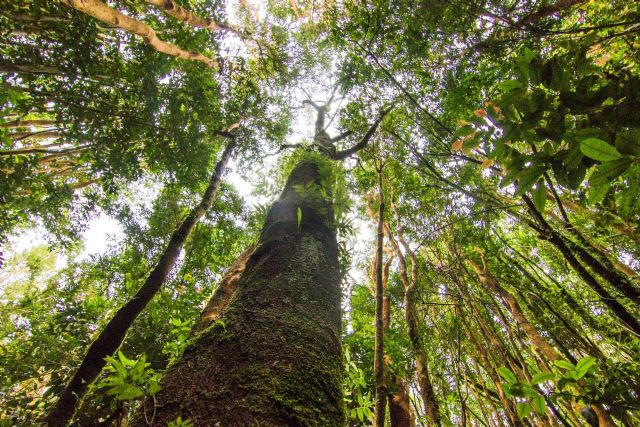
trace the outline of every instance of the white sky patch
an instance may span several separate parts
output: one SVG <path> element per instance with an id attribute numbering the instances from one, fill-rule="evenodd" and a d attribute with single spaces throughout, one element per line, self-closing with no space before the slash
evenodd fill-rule
<path id="1" fill-rule="evenodd" d="M 87 229 L 82 235 L 82 240 L 84 243 L 84 249 L 81 253 L 75 260 L 78 261 L 86 259 L 93 254 L 104 254 L 108 248 L 110 243 L 114 244 L 125 237 L 121 225 L 114 219 L 109 217 L 102 212 L 99 217 L 90 222 Z"/>

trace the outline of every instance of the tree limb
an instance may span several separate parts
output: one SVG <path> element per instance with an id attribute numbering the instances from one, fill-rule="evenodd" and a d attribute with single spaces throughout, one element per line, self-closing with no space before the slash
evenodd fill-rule
<path id="1" fill-rule="evenodd" d="M 380 123 L 384 118 L 392 109 L 394 107 L 389 107 L 381 112 L 380 116 L 378 118 L 369 129 L 360 142 L 353 146 L 345 150 L 339 151 L 333 156 L 334 160 L 342 160 L 354 154 L 362 149 L 366 147 L 369 141 L 376 131 Z"/>
<path id="2" fill-rule="evenodd" d="M 190 10 L 183 7 L 178 4 L 173 0 L 145 0 L 150 4 L 158 8 L 168 15 L 169 15 L 196 28 L 206 29 L 211 31 L 226 30 L 236 35 L 241 38 L 245 37 L 237 28 L 225 23 L 219 23 L 210 18 L 204 18 L 196 14 Z"/>
<path id="3" fill-rule="evenodd" d="M 173 44 L 164 41 L 158 38 L 154 29 L 148 25 L 140 21 L 128 16 L 98 0 L 63 0 L 63 3 L 75 9 L 110 25 L 136 35 L 142 37 L 144 41 L 156 50 L 165 54 L 187 60 L 199 61 L 212 68 L 218 68 L 218 62 L 200 53 L 186 51 Z"/>

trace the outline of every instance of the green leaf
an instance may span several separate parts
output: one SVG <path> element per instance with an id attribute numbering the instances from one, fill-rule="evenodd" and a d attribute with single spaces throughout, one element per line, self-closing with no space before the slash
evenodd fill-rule
<path id="1" fill-rule="evenodd" d="M 536 412 L 540 415 L 544 415 L 546 411 L 546 403 L 544 397 L 545 396 L 536 396 L 531 400 L 531 404 Z"/>
<path id="2" fill-rule="evenodd" d="M 576 370 L 578 375 L 578 379 L 584 377 L 591 367 L 592 366 L 596 363 L 596 359 L 594 357 L 590 356 L 586 356 L 580 360 L 576 365 Z"/>
<path id="3" fill-rule="evenodd" d="M 523 194 L 530 189 L 546 169 L 542 166 L 535 166 L 522 172 L 518 179 L 517 191 L 516 191 L 515 195 L 518 196 Z"/>
<path id="4" fill-rule="evenodd" d="M 297 226 L 299 230 L 300 226 L 302 218 L 302 211 L 300 207 L 298 207 L 297 210 Z"/>
<path id="5" fill-rule="evenodd" d="M 555 378 L 555 374 L 548 372 L 541 372 L 543 373 L 538 373 L 533 376 L 531 382 L 533 385 L 552 380 Z"/>
<path id="6" fill-rule="evenodd" d="M 627 158 L 617 160 L 604 162 L 597 166 L 594 172 L 589 179 L 589 183 L 595 183 L 610 182 L 617 177 L 626 171 L 632 163 L 632 160 Z"/>
<path id="7" fill-rule="evenodd" d="M 574 369 L 575 368 L 573 364 L 565 360 L 556 360 L 555 362 L 554 360 L 554 365 L 561 368 L 568 370 Z"/>
<path id="8" fill-rule="evenodd" d="M 523 83 L 517 80 L 506 80 L 508 81 L 499 82 L 497 86 L 504 91 L 509 91 L 515 89 L 519 89 L 524 87 Z"/>
<path id="9" fill-rule="evenodd" d="M 544 211 L 546 203 L 547 197 L 547 191 L 545 182 L 542 178 L 537 181 L 537 186 L 532 192 L 532 200 L 536 208 L 540 213 L 544 215 Z"/>
<path id="10" fill-rule="evenodd" d="M 518 417 L 522 418 L 526 418 L 531 412 L 531 405 L 527 402 L 519 402 L 516 404 L 516 408 Z"/>
<path id="11" fill-rule="evenodd" d="M 605 181 L 603 182 L 599 182 L 591 183 L 588 190 L 587 197 L 589 204 L 595 204 L 601 202 L 607 193 L 611 185 L 611 182 Z"/>
<path id="12" fill-rule="evenodd" d="M 505 367 L 500 367 L 499 369 L 498 367 L 498 372 L 509 384 L 513 384 L 517 382 L 517 379 L 515 375 L 509 368 Z"/>
<path id="13" fill-rule="evenodd" d="M 580 142 L 580 151 L 586 156 L 592 159 L 605 162 L 623 158 L 623 156 L 617 149 L 601 139 L 595 138 L 587 138 Z"/>

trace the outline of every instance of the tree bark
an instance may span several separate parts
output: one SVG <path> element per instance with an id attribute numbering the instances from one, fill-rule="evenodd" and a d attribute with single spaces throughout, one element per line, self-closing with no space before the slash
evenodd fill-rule
<path id="1" fill-rule="evenodd" d="M 228 305 L 237 290 L 237 284 L 245 269 L 250 256 L 256 248 L 256 244 L 252 244 L 245 249 L 238 257 L 223 277 L 214 292 L 203 311 L 199 320 L 192 329 L 192 333 L 196 333 L 204 329 L 220 318 L 223 311 Z"/>
<path id="2" fill-rule="evenodd" d="M 392 235 L 390 227 L 387 225 L 386 229 L 389 240 L 397 256 L 400 266 L 400 278 L 404 288 L 405 319 L 412 350 L 416 361 L 416 373 L 425 411 L 430 420 L 433 425 L 440 426 L 441 422 L 439 407 L 430 377 L 426 356 L 419 330 L 419 323 L 416 305 L 416 295 L 418 279 L 418 261 L 415 254 L 406 243 L 399 233 L 398 238 L 412 261 L 412 276 L 410 281 L 408 276 L 406 260 L 400 249 L 398 242 Z"/>
<path id="3" fill-rule="evenodd" d="M 553 4 L 542 7 L 536 11 L 530 14 L 523 17 L 514 23 L 514 27 L 519 28 L 524 26 L 533 24 L 541 19 L 562 11 L 579 4 L 585 3 L 586 0 L 558 0 Z"/>
<path id="4" fill-rule="evenodd" d="M 186 51 L 170 43 L 164 41 L 158 38 L 154 29 L 150 26 L 140 21 L 128 16 L 98 0 L 63 0 L 63 2 L 77 10 L 115 27 L 136 35 L 142 37 L 144 41 L 156 50 L 165 54 L 187 60 L 199 61 L 213 68 L 217 68 L 218 65 L 216 61 L 200 53 Z"/>
<path id="5" fill-rule="evenodd" d="M 378 181 L 379 203 L 377 231 L 376 266 L 375 318 L 375 340 L 374 363 L 375 393 L 374 427 L 384 427 L 386 396 L 387 393 L 384 381 L 384 364 L 383 360 L 384 352 L 384 321 L 383 298 L 384 294 L 383 273 L 383 256 L 384 234 L 384 197 L 383 192 L 382 169 L 378 170 Z"/>
<path id="6" fill-rule="evenodd" d="M 415 424 L 414 418 L 411 410 L 408 390 L 404 381 L 400 378 L 394 375 L 390 376 L 395 389 L 393 393 L 388 394 L 388 401 L 391 427 L 413 427 Z"/>
<path id="7" fill-rule="evenodd" d="M 162 382 L 162 392 L 143 403 L 147 414 L 155 411 L 155 425 L 165 425 L 179 416 L 191 420 L 194 426 L 248 426 L 252 425 L 291 426 L 305 425 L 340 426 L 344 425 L 342 386 L 340 265 L 331 204 L 326 200 L 320 205 L 298 193 L 296 188 L 323 185 L 320 169 L 315 162 L 304 160 L 293 170 L 279 199 L 270 209 L 255 251 L 250 255 L 233 297 L 220 317 L 221 322 L 215 322 L 198 333 L 181 358 L 167 372 Z M 131 426 L 147 426 L 141 412 L 135 416 Z"/>
<path id="8" fill-rule="evenodd" d="M 242 38 L 243 36 L 239 30 L 227 24 L 217 22 L 210 18 L 204 18 L 185 8 L 176 3 L 174 0 L 145 0 L 150 4 L 158 8 L 167 14 L 196 28 L 206 29 L 212 31 L 216 31 L 222 29 L 229 31 Z"/>
<path id="9" fill-rule="evenodd" d="M 37 120 L 15 120 L 0 124 L 0 128 L 16 128 L 35 127 L 52 126 L 58 124 L 58 122 L 54 120 L 47 120 L 45 119 Z"/>
<path id="10" fill-rule="evenodd" d="M 99 375 L 106 363 L 105 357 L 112 355 L 122 343 L 130 326 L 159 290 L 171 270 L 175 265 L 180 252 L 193 227 L 211 206 L 220 185 L 223 173 L 236 145 L 236 140 L 231 140 L 226 147 L 217 163 L 209 184 L 200 202 L 190 213 L 174 233 L 155 267 L 135 296 L 119 309 L 97 338 L 90 346 L 80 366 L 68 384 L 62 392 L 56 404 L 45 420 L 49 426 L 65 426 L 73 416 L 78 403 L 87 391 L 89 386 Z"/>

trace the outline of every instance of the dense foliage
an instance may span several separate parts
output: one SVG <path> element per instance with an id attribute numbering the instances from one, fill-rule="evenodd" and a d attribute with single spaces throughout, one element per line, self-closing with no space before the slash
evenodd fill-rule
<path id="1" fill-rule="evenodd" d="M 227 176 L 209 211 L 191 231 L 164 285 L 136 321 L 77 410 L 74 425 L 123 425 L 144 398 L 156 394 L 163 370 L 181 355 L 204 303 L 229 265 L 256 237 L 268 207 L 298 158 L 315 155 L 309 100 L 330 106 L 327 124 L 339 150 L 354 146 L 378 117 L 383 117 L 370 143 L 344 161 L 329 165 L 343 268 L 343 313 L 344 393 L 349 425 L 368 425 L 373 418 L 376 267 L 383 273 L 384 384 L 390 425 L 581 426 L 640 425 L 640 3 L 628 1 L 455 1 L 423 0 L 222 2 L 215 0 L 155 1 L 7 1 L 0 12 L 0 332 L 0 425 L 35 425 L 49 412 L 93 341 L 115 312 L 138 291 L 179 225 L 199 201 L 228 140 L 238 141 L 231 172 L 252 184 L 253 194 L 243 198 Z M 82 233 L 100 217 L 119 223 L 120 235 L 103 253 L 88 255 L 82 249 Z M 46 236 L 48 244 L 15 249 L 34 230 Z M 377 225 L 384 230 L 384 256 L 375 259 Z M 381 199 L 385 200 L 383 223 L 377 224 Z M 173 425 L 190 425 L 180 417 Z"/>

